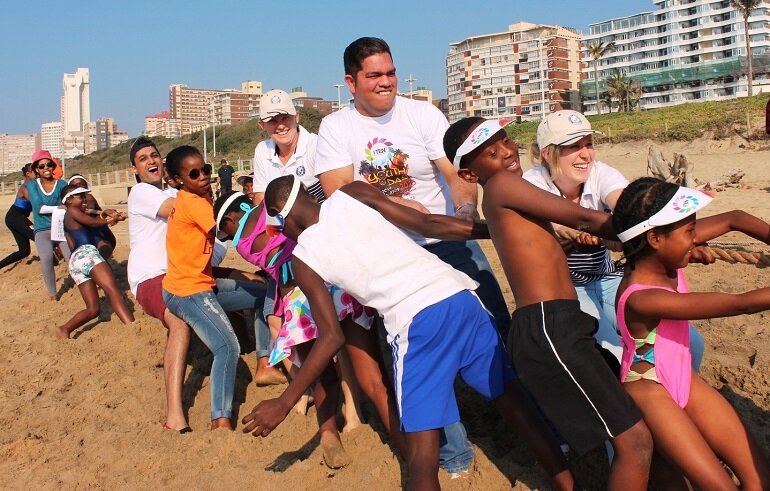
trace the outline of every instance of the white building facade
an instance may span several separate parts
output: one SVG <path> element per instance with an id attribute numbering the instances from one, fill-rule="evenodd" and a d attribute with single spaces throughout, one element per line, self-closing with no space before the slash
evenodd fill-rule
<path id="1" fill-rule="evenodd" d="M 65 134 L 83 131 L 86 123 L 90 122 L 90 89 L 89 72 L 88 68 L 78 68 L 75 74 L 64 74 L 63 79 L 63 95 L 61 99 L 61 119 Z"/>
<path id="2" fill-rule="evenodd" d="M 41 130 L 40 134 L 41 138 L 41 148 L 49 151 L 55 158 L 61 158 L 63 153 L 63 124 L 60 122 L 49 122 L 41 124 Z"/>
<path id="3" fill-rule="evenodd" d="M 584 77 L 580 92 L 586 114 L 597 114 L 594 83 L 594 60 L 587 55 L 587 47 L 594 42 L 615 43 L 615 48 L 598 61 L 598 75 L 600 96 L 606 89 L 605 79 L 616 70 L 641 84 L 643 92 L 640 102 L 641 109 L 649 109 L 700 100 L 718 100 L 748 95 L 745 35 L 742 15 L 732 7 L 729 0 L 653 0 L 656 10 L 591 24 L 584 40 Z M 749 18 L 749 34 L 754 63 L 754 93 L 770 90 L 770 0 L 763 0 Z"/>

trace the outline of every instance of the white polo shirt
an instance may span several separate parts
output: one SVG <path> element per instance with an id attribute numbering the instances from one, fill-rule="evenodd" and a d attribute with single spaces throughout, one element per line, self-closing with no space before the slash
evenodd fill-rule
<path id="1" fill-rule="evenodd" d="M 315 163 L 317 139 L 317 135 L 309 132 L 302 126 L 298 124 L 299 136 L 297 147 L 294 153 L 284 165 L 277 154 L 277 147 L 274 141 L 269 138 L 256 145 L 253 162 L 254 175 L 253 188 L 254 192 L 264 192 L 269 182 L 279 177 L 291 174 L 299 178 L 311 194 L 321 201 L 325 198 L 319 181 L 315 174 Z"/>

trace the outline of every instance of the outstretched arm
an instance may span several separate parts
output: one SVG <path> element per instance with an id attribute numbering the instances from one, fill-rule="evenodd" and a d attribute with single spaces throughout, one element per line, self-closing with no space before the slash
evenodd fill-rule
<path id="1" fill-rule="evenodd" d="M 630 295 L 626 304 L 627 313 L 636 314 L 647 319 L 665 319 L 690 320 L 750 314 L 770 309 L 770 288 L 763 288 L 739 294 L 732 294 L 711 292 L 707 293 L 680 293 L 659 289 L 650 289 L 637 292 Z"/>
<path id="2" fill-rule="evenodd" d="M 108 215 L 106 219 L 101 218 L 98 216 L 92 216 L 75 207 L 67 208 L 67 215 L 82 226 L 91 227 L 98 227 L 113 223 L 114 219 L 112 215 Z"/>
<path id="3" fill-rule="evenodd" d="M 708 217 L 697 219 L 696 224 L 696 243 L 703 243 L 732 231 L 737 231 L 770 245 L 770 225 L 764 221 L 750 214 L 740 210 L 735 210 L 723 213 Z"/>
<path id="4" fill-rule="evenodd" d="M 464 240 L 489 238 L 489 234 L 486 224 L 479 222 L 470 222 L 443 215 L 422 213 L 411 208 L 397 203 L 389 199 L 381 192 L 373 186 L 360 182 L 353 182 L 342 187 L 342 191 L 376 210 L 392 223 L 400 227 L 408 229 L 427 237 L 445 240 Z"/>
<path id="5" fill-rule="evenodd" d="M 278 398 L 266 400 L 257 405 L 241 422 L 246 425 L 243 430 L 244 434 L 252 431 L 254 436 L 266 436 L 283 421 L 290 410 L 303 394 L 318 378 L 344 344 L 344 336 L 337 317 L 333 301 L 321 277 L 301 260 L 294 256 L 292 262 L 297 283 L 308 299 L 314 320 L 318 328 L 318 336 L 310 352 L 287 389 Z"/>
<path id="6" fill-rule="evenodd" d="M 460 178 L 452 163 L 445 157 L 441 157 L 433 162 L 444 177 L 448 184 L 454 207 L 456 217 L 464 220 L 471 221 L 478 219 L 477 203 L 478 195 L 477 184 L 468 182 Z"/>
<path id="7" fill-rule="evenodd" d="M 568 200 L 538 188 L 525 180 L 508 172 L 498 172 L 489 179 L 484 187 L 485 199 L 485 209 L 492 207 L 498 207 L 507 208 L 529 216 L 570 227 L 579 231 L 585 231 L 606 239 L 617 240 L 617 236 L 612 226 L 610 214 L 584 208 Z"/>

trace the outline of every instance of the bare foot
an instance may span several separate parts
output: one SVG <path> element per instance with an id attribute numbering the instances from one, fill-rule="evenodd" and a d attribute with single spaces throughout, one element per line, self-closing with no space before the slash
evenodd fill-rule
<path id="1" fill-rule="evenodd" d="M 49 297 L 51 300 L 55 301 L 59 301 L 59 296 L 57 295 L 53 295 Z"/>
<path id="2" fill-rule="evenodd" d="M 229 418 L 225 417 L 224 418 L 220 418 L 212 420 L 211 425 L 211 430 L 224 429 L 231 431 L 235 431 Z"/>
<path id="3" fill-rule="evenodd" d="M 287 380 L 286 376 L 280 371 L 273 367 L 258 367 L 254 375 L 254 381 L 256 385 L 260 387 L 264 386 L 286 384 Z"/>
<path id="4" fill-rule="evenodd" d="M 348 404 L 345 404 L 344 411 L 345 424 L 342 431 L 345 433 L 352 431 L 361 426 L 362 423 L 358 413 L 355 408 L 350 404 L 351 408 Z"/>
<path id="5" fill-rule="evenodd" d="M 326 466 L 332 469 L 337 469 L 342 468 L 350 464 L 351 459 L 343 447 L 338 435 L 329 433 L 322 433 L 321 438 L 321 446 L 323 453 L 324 462 Z"/>
<path id="6" fill-rule="evenodd" d="M 60 339 L 69 339 L 70 337 L 70 333 L 66 330 L 64 326 L 58 326 L 52 330 L 55 336 L 56 337 Z"/>

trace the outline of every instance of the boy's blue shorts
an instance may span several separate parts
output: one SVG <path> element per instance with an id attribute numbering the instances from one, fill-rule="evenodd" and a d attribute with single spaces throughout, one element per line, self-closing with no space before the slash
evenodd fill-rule
<path id="1" fill-rule="evenodd" d="M 458 372 L 468 385 L 488 400 L 492 400 L 502 395 L 506 383 L 516 378 L 516 374 L 509 364 L 505 349 L 490 314 L 484 308 L 476 295 L 466 290 L 424 309 L 414 317 L 410 325 L 391 341 L 394 369 L 394 384 L 402 427 L 407 433 L 440 428 L 460 420 L 454 389 L 454 382 Z"/>

